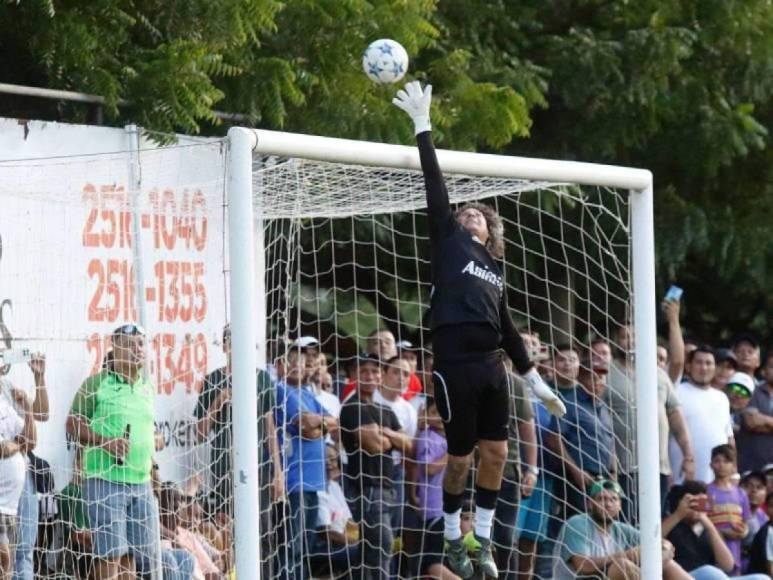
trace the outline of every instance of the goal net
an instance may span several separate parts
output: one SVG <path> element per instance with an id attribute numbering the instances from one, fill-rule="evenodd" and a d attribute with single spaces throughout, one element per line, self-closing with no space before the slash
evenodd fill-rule
<path id="1" fill-rule="evenodd" d="M 260 132 L 255 152 L 242 129 L 226 140 L 181 139 L 175 146 L 159 147 L 125 130 L 32 123 L 24 127 L 0 120 L 0 142 L 9 153 L 0 165 L 0 435 L 19 448 L 2 462 L 0 518 L 13 529 L 0 549 L 29 559 L 36 575 L 65 578 L 92 575 L 97 561 L 130 551 L 133 570 L 147 577 L 188 577 L 192 572 L 241 578 L 418 577 L 444 561 L 437 516 L 441 494 L 443 435 L 433 401 L 432 345 L 427 325 L 430 271 L 424 186 L 415 148 Z M 501 265 L 511 313 L 545 379 L 553 382 L 578 412 L 556 424 L 513 378 L 509 454 L 492 536 L 501 573 L 514 573 L 529 554 L 537 577 L 550 578 L 563 522 L 586 507 L 588 477 L 615 475 L 626 495 L 619 518 L 643 530 L 642 553 L 659 555 L 656 485 L 646 479 L 658 470 L 654 391 L 633 386 L 654 384 L 654 306 L 648 197 L 646 171 L 440 151 L 452 203 L 482 202 L 495 208 L 504 221 L 506 253 Z M 372 412 L 357 403 L 365 385 L 411 439 L 409 449 L 366 450 L 361 442 Z M 519 476 L 532 461 L 541 471 L 530 499 L 519 497 Z M 475 481 L 474 469 L 465 496 L 464 530 L 470 531 Z M 536 423 L 537 448 L 521 438 L 529 414 Z M 33 374 L 28 359 L 37 352 L 45 355 L 45 374 Z M 34 444 L 22 445 L 32 421 L 37 429 Z M 15 387 L 38 402 L 27 410 Z M 586 471 L 585 482 L 567 466 L 570 462 Z M 48 420 L 44 422 L 43 391 L 48 395 Z M 40 529 L 32 546 L 30 530 Z"/>
<path id="2" fill-rule="evenodd" d="M 287 143 L 294 137 L 259 133 L 251 173 L 259 254 L 257 275 L 266 286 L 245 312 L 257 309 L 259 321 L 265 318 L 266 356 L 277 381 L 277 431 L 288 494 L 262 521 L 261 560 L 264 577 L 419 577 L 435 574 L 444 557 L 440 512 L 444 436 L 432 400 L 439 387 L 433 376 L 432 344 L 426 316 L 430 297 L 430 253 L 423 177 L 407 149 L 383 150 L 384 162 L 379 166 L 379 145 L 310 139 L 307 157 Z M 501 264 L 510 311 L 545 379 L 555 386 L 571 411 L 558 423 L 513 378 L 508 462 L 496 512 L 493 540 L 501 577 L 512 577 L 519 566 L 533 565 L 535 577 L 550 578 L 559 562 L 562 526 L 570 516 L 588 511 L 589 481 L 616 478 L 625 494 L 618 519 L 639 526 L 637 438 L 633 356 L 634 287 L 631 190 L 558 179 L 546 172 L 544 178 L 517 178 L 498 168 L 483 174 L 492 157 L 442 153 L 441 158 L 452 205 L 482 201 L 495 209 L 504 221 L 506 254 Z M 361 426 L 386 426 L 382 408 L 390 409 L 414 444 L 410 451 L 375 451 L 362 445 Z M 325 433 L 299 430 L 299 410 L 335 418 L 338 428 Z M 466 490 L 463 528 L 473 552 L 472 521 L 475 479 L 474 469 Z M 541 473 L 529 498 L 521 497 L 520 476 L 534 460 Z M 521 439 L 521 428 L 531 415 L 535 419 L 537 450 Z M 269 501 L 268 468 L 259 479 L 262 501 Z M 363 354 L 379 357 L 380 366 L 374 376 Z M 648 449 L 648 465 L 657 464 L 657 445 Z M 287 345 L 303 347 L 300 356 Z"/>

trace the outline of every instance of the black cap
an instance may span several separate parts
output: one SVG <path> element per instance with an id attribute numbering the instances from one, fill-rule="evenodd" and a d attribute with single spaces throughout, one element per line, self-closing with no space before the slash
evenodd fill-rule
<path id="1" fill-rule="evenodd" d="M 366 352 L 361 352 L 356 358 L 354 362 L 358 366 L 370 363 L 370 364 L 374 364 L 380 367 L 382 366 L 382 362 L 379 356 L 375 354 Z"/>
<path id="2" fill-rule="evenodd" d="M 738 366 L 737 359 L 735 355 L 732 350 L 725 348 L 717 348 L 714 353 L 716 364 L 719 364 L 725 362 L 729 362 L 732 364 L 733 368 L 737 370 Z"/>
<path id="3" fill-rule="evenodd" d="M 744 333 L 735 337 L 733 341 L 732 346 L 734 349 L 741 343 L 745 342 L 750 344 L 754 348 L 759 348 L 760 344 L 758 339 L 753 335 L 749 333 Z"/>
<path id="4" fill-rule="evenodd" d="M 756 478 L 764 482 L 766 479 L 764 472 L 760 471 L 746 471 L 741 474 L 741 483 L 746 483 L 749 479 Z"/>

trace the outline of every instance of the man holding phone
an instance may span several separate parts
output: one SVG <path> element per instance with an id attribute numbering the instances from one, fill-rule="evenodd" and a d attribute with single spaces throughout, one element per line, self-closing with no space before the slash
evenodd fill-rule
<path id="1" fill-rule="evenodd" d="M 670 515 L 662 521 L 662 535 L 672 543 L 675 551 L 674 560 L 696 580 L 721 580 L 729 578 L 728 574 L 732 572 L 735 565 L 734 557 L 717 529 L 708 516 L 711 507 L 706 484 L 691 480 L 674 487 L 669 496 Z M 768 576 L 760 574 L 752 574 L 743 576 L 733 577 L 747 580 L 766 580 Z"/>
<path id="2" fill-rule="evenodd" d="M 680 287 L 672 285 L 667 291 L 661 306 L 666 318 L 668 329 L 668 349 L 667 364 L 665 368 L 669 377 L 674 384 L 678 384 L 682 380 L 684 372 L 685 356 L 685 344 L 680 324 L 681 298 L 684 292 Z"/>

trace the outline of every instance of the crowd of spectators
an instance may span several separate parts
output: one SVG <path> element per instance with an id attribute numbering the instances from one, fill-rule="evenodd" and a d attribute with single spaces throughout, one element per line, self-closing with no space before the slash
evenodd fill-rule
<path id="1" fill-rule="evenodd" d="M 457 578 L 444 564 L 442 482 L 448 456 L 444 425 L 434 399 L 445 395 L 433 380 L 431 350 L 398 341 L 385 329 L 368 336 L 363 354 L 331 364 L 318 339 L 305 335 L 272 351 L 268 367 L 257 371 L 262 577 L 298 579 L 341 575 L 356 578 Z M 44 357 L 31 361 L 36 386 L 34 398 L 0 378 L 0 578 L 34 578 L 33 567 L 82 578 L 149 578 L 159 566 L 164 578 L 208 580 L 230 577 L 234 567 L 230 331 L 222 333 L 227 364 L 206 376 L 192 418 L 198 440 L 208 445 L 210 458 L 202 486 L 159 481 L 154 458 L 159 445 L 154 430 L 153 386 L 143 377 L 145 331 L 128 324 L 112 333 L 112 353 L 99 373 L 85 380 L 72 404 L 66 431 L 78 445 L 71 481 L 57 495 L 59 525 L 48 547 L 57 554 L 53 562 L 34 555 L 38 515 L 31 511 L 42 482 L 35 475 L 36 421 L 48 419 Z M 535 333 L 521 334 L 540 372 L 568 409 L 563 418 L 552 417 L 512 371 L 508 458 L 496 509 L 492 536 L 501 578 L 638 578 L 636 416 L 632 329 L 624 324 L 610 341 L 596 336 L 584 343 L 545 345 Z M 669 336 L 658 348 L 657 391 L 664 578 L 767 578 L 773 571 L 773 400 L 773 352 L 763 358 L 756 338 L 744 334 L 728 345 L 707 345 L 682 338 L 678 302 L 664 303 Z M 471 552 L 475 541 L 467 515 L 461 523 Z M 466 503 L 472 505 L 476 473 L 471 472 Z"/>

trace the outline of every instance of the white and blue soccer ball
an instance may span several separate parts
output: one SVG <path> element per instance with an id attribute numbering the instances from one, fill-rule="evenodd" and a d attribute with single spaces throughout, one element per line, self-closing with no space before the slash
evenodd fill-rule
<path id="1" fill-rule="evenodd" d="M 380 39 L 371 43 L 363 53 L 362 64 L 365 73 L 375 83 L 384 84 L 395 83 L 401 80 L 407 71 L 409 62 L 408 54 L 402 45 L 392 39 Z"/>

